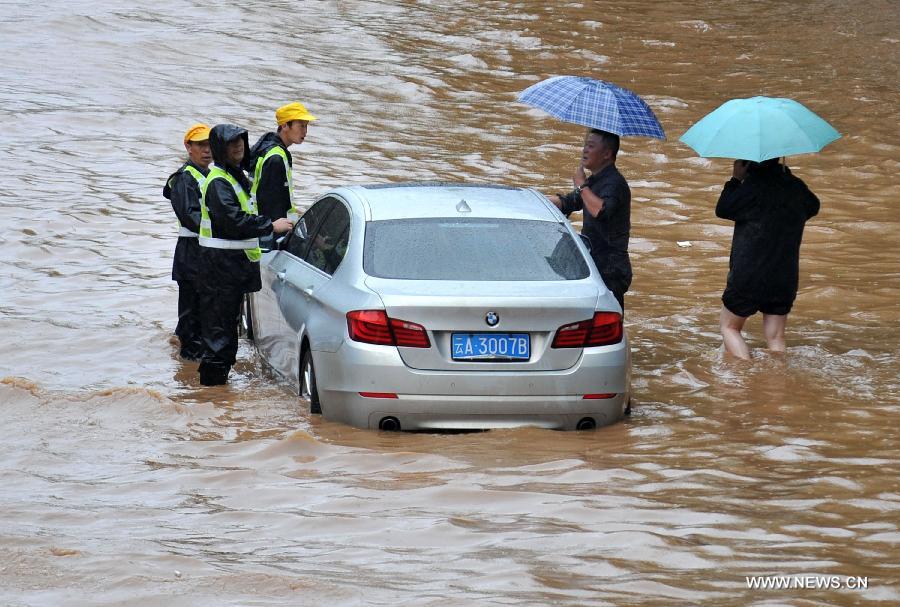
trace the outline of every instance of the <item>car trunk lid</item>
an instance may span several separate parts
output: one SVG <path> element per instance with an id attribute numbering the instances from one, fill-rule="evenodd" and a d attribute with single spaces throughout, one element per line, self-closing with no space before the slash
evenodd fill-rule
<path id="1" fill-rule="evenodd" d="M 400 355 L 408 367 L 425 370 L 482 371 L 551 371 L 571 368 L 581 356 L 581 348 L 550 348 L 553 338 L 559 326 L 590 319 L 594 313 L 599 296 L 597 284 L 590 280 L 547 282 L 428 281 L 387 279 L 368 277 L 365 284 L 381 297 L 388 317 L 423 325 L 427 331 L 432 345 L 428 348 L 398 347 Z M 526 348 L 528 357 L 524 359 L 514 358 L 522 355 Z M 467 356 L 483 356 L 478 359 L 460 359 Z"/>

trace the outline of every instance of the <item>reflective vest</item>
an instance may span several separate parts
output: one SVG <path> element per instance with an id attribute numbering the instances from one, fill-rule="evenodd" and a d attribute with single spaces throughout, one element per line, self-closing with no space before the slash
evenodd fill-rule
<path id="1" fill-rule="evenodd" d="M 268 150 L 266 154 L 258 159 L 255 167 L 251 195 L 255 205 L 257 198 L 257 192 L 263 167 L 267 160 L 273 156 L 280 156 L 285 167 L 286 179 L 286 185 L 288 190 L 290 205 L 288 213 L 298 214 L 294 204 L 293 190 L 292 171 L 285 149 L 276 144 Z"/>
<path id="2" fill-rule="evenodd" d="M 183 170 L 189 174 L 194 178 L 202 192 L 206 177 L 197 169 L 190 164 L 185 165 Z M 197 238 L 198 234 L 183 226 L 178 221 L 179 230 L 178 237 L 186 237 Z"/>
<path id="3" fill-rule="evenodd" d="M 261 257 L 258 238 L 239 240 L 224 239 L 215 237 L 212 232 L 212 226 L 206 203 L 206 195 L 210 184 L 216 179 L 223 179 L 230 184 L 236 195 L 242 209 L 246 214 L 257 215 L 257 210 L 255 204 L 237 180 L 231 175 L 220 167 L 212 165 L 210 171 L 201 187 L 201 218 L 199 240 L 201 246 L 212 248 L 238 250 L 244 250 L 250 261 L 258 261 Z"/>

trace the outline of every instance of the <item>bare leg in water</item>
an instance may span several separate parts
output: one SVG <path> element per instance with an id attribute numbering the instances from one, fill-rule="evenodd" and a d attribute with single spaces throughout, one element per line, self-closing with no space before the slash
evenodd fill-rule
<path id="1" fill-rule="evenodd" d="M 763 314 L 763 326 L 765 337 L 767 341 L 768 349 L 773 352 L 785 353 L 785 331 L 787 315 L 777 315 Z"/>
<path id="2" fill-rule="evenodd" d="M 745 323 L 748 318 L 735 315 L 723 306 L 720 315 L 720 327 L 726 352 L 740 359 L 749 360 L 750 356 L 749 348 L 744 340 L 741 332 Z"/>

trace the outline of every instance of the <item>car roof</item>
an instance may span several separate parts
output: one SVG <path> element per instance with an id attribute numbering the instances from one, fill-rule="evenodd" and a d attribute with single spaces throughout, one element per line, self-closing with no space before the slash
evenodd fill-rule
<path id="1" fill-rule="evenodd" d="M 490 185 L 450 183 L 401 183 L 358 186 L 350 186 L 340 189 L 352 191 L 363 203 L 366 208 L 366 219 L 374 221 L 413 218 L 482 217 L 560 222 L 563 217 L 548 200 L 533 189 Z"/>

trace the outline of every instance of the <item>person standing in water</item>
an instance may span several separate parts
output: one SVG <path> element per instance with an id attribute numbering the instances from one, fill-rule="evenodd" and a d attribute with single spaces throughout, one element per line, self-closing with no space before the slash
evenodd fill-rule
<path id="1" fill-rule="evenodd" d="M 585 211 L 582 232 L 591 242 L 591 255 L 607 287 L 613 294 L 624 312 L 624 295 L 629 289 L 632 279 L 632 270 L 628 250 L 630 234 L 630 211 L 631 193 L 627 182 L 615 165 L 620 141 L 619 135 L 591 128 L 585 139 L 581 160 L 573 175 L 574 190 L 567 194 L 555 194 L 547 197 L 567 216 L 576 211 Z M 585 170 L 590 172 L 590 178 L 586 175 Z"/>
<path id="2" fill-rule="evenodd" d="M 209 144 L 210 127 L 205 124 L 197 123 L 190 127 L 184 136 L 183 143 L 188 156 L 187 161 L 167 179 L 163 192 L 164 197 L 169 199 L 179 222 L 179 233 L 173 259 L 172 278 L 178 285 L 178 320 L 175 332 L 180 341 L 180 356 L 185 360 L 198 361 L 203 351 L 200 323 L 199 302 L 196 285 L 199 250 L 198 237 L 201 215 L 201 188 L 205 180 L 212 157 Z"/>
<path id="3" fill-rule="evenodd" d="M 273 220 L 258 214 L 250 196 L 250 184 L 241 167 L 248 153 L 248 136 L 246 130 L 231 124 L 219 124 L 212 128 L 209 137 L 211 151 L 214 162 L 201 189 L 201 216 L 199 242 L 201 248 L 198 287 L 201 309 L 201 327 L 204 349 L 199 370 L 201 385 L 218 385 L 226 383 L 231 368 L 235 362 L 238 345 L 237 325 L 242 301 L 247 293 L 258 291 L 261 287 L 259 264 L 260 256 L 259 237 L 291 231 L 292 223 L 284 217 Z"/>
<path id="4" fill-rule="evenodd" d="M 716 216 L 735 222 L 726 287 L 723 293 L 720 326 L 726 352 L 740 359 L 750 359 L 750 352 L 741 332 L 747 319 L 758 311 L 763 313 L 763 329 L 769 351 L 785 352 L 785 330 L 787 319 L 797 295 L 799 280 L 799 252 L 805 223 L 819 212 L 820 202 L 801 179 L 793 175 L 786 165 L 773 158 L 759 163 L 742 160 L 734 161 L 732 178 L 726 183 L 716 206 Z"/>

